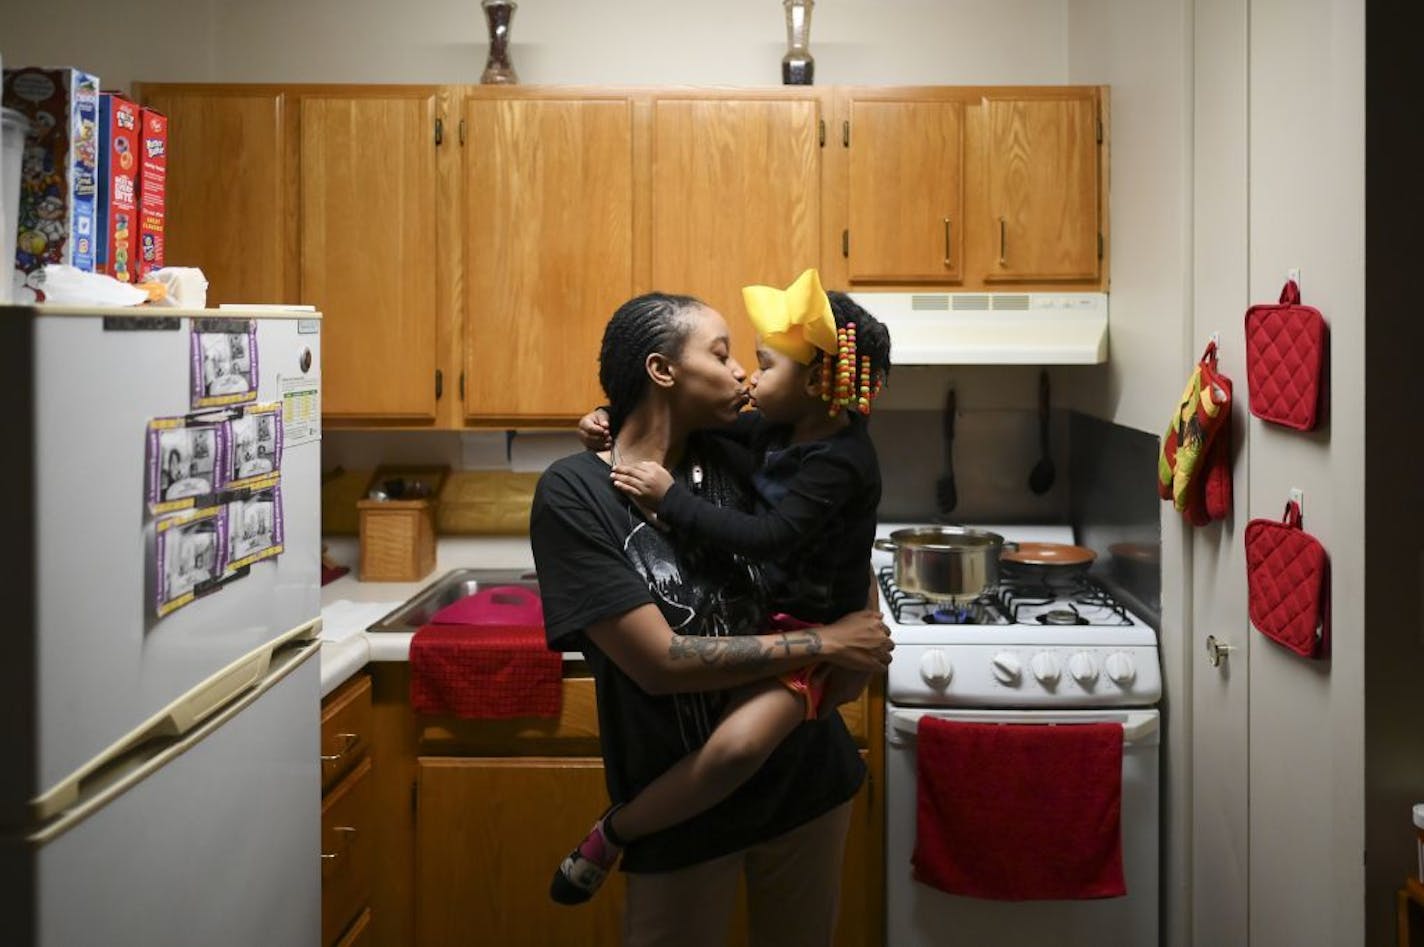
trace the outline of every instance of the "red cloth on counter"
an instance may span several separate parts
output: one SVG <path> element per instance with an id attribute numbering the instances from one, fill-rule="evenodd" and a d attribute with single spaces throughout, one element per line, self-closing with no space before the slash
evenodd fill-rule
<path id="1" fill-rule="evenodd" d="M 420 627 L 410 643 L 411 705 L 417 713 L 483 719 L 502 719 L 522 717 L 557 717 L 561 711 L 563 655 L 547 649 L 543 626 L 431 625 Z"/>
<path id="2" fill-rule="evenodd" d="M 919 720 L 917 754 L 918 789 L 917 840 L 912 861 L 916 880 L 952 894 L 1000 900 L 1076 899 L 1115 897 L 1126 894 L 1122 863 L 1121 820 L 1122 727 L 1115 723 L 1044 725 L 981 724 L 939 720 L 927 715 Z"/>
<path id="3" fill-rule="evenodd" d="M 324 586 L 347 574 L 350 570 L 348 566 L 334 565 L 327 565 L 324 561 L 321 566 L 321 585 Z"/>

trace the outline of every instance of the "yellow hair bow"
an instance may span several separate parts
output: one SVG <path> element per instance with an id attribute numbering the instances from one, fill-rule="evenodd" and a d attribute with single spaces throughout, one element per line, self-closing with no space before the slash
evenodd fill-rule
<path id="1" fill-rule="evenodd" d="M 818 350 L 834 355 L 838 348 L 836 325 L 828 297 L 822 286 L 816 268 L 806 269 L 786 290 L 757 285 L 743 287 L 744 302 L 751 321 L 765 346 L 786 355 L 801 364 L 810 364 Z"/>

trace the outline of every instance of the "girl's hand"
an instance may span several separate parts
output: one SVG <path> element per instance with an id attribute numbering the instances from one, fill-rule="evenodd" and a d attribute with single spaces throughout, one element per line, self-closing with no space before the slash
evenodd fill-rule
<path id="1" fill-rule="evenodd" d="M 593 410 L 581 418 L 578 424 L 578 435 L 586 450 L 598 451 L 609 450 L 613 446 L 609 431 L 609 415 L 602 407 Z"/>
<path id="2" fill-rule="evenodd" d="M 653 461 L 641 461 L 631 464 L 620 464 L 613 467 L 611 477 L 614 484 L 619 490 L 632 497 L 644 508 L 656 511 L 673 482 L 673 478 L 665 468 Z"/>

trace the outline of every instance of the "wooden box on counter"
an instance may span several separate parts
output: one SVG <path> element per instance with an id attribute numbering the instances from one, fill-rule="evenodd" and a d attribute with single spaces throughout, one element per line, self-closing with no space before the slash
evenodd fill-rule
<path id="1" fill-rule="evenodd" d="M 434 570 L 436 553 L 436 519 L 440 490 L 447 472 L 444 468 L 428 469 L 399 471 L 377 470 L 366 496 L 356 502 L 359 524 L 359 554 L 358 577 L 360 581 L 418 581 Z M 412 499 L 400 498 L 380 499 L 372 497 L 372 489 L 392 480 L 400 480 L 406 483 L 419 482 L 425 486 L 426 495 Z"/>

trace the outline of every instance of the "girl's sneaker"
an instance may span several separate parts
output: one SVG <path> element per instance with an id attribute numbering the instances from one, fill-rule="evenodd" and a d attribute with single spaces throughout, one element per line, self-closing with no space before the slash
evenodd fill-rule
<path id="1" fill-rule="evenodd" d="M 608 820 L 618 806 L 613 806 L 596 822 L 583 840 L 563 861 L 553 876 L 550 887 L 550 897 L 558 903 L 572 905 L 584 903 L 596 892 L 618 861 L 623 847 L 612 840 Z"/>

